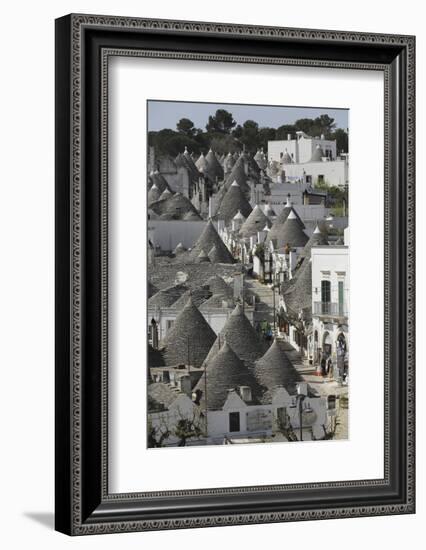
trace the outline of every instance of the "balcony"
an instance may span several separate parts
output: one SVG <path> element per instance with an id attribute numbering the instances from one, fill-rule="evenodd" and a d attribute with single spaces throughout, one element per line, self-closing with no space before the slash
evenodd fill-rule
<path id="1" fill-rule="evenodd" d="M 313 314 L 317 316 L 328 317 L 347 317 L 348 313 L 347 311 L 346 304 L 342 304 L 331 302 L 314 302 Z"/>

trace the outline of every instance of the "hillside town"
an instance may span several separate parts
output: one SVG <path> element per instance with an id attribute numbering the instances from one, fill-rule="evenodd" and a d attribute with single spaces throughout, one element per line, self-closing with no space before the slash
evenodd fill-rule
<path id="1" fill-rule="evenodd" d="M 148 406 L 147 446 L 154 447 L 312 441 L 348 438 L 349 338 L 349 253 L 348 152 L 339 151 L 335 140 L 297 130 L 280 139 L 268 140 L 266 148 L 218 152 L 212 146 L 198 154 L 185 147 L 176 155 L 168 154 L 151 145 L 148 152 L 147 194 L 148 208 L 148 300 L 147 304 L 148 336 L 147 400 Z"/>

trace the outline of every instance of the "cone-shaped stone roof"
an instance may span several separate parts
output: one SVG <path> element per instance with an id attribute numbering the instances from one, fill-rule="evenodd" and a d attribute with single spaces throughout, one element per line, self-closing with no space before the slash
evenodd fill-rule
<path id="1" fill-rule="evenodd" d="M 281 159 L 281 164 L 291 164 L 293 161 L 290 155 L 286 149 L 285 151 L 282 158 Z"/>
<path id="2" fill-rule="evenodd" d="M 254 208 L 250 214 L 241 227 L 239 232 L 241 237 L 248 237 L 255 234 L 259 231 L 263 230 L 265 226 L 271 227 L 272 223 L 262 210 L 259 205 L 256 204 Z"/>
<path id="3" fill-rule="evenodd" d="M 292 247 L 304 247 L 308 241 L 308 237 L 303 230 L 303 226 L 294 210 L 290 207 L 291 209 L 286 218 L 284 223 L 280 222 L 282 213 L 280 215 L 274 222 L 268 235 L 268 241 L 276 240 L 278 249 L 279 248 L 288 244 Z"/>
<path id="4" fill-rule="evenodd" d="M 176 219 L 183 219 L 186 214 L 190 212 L 194 218 L 198 220 L 202 219 L 198 212 L 189 199 L 180 193 L 176 193 L 165 200 L 160 200 L 151 205 L 152 210 L 162 218 L 160 219 L 167 219 L 171 220 Z"/>
<path id="5" fill-rule="evenodd" d="M 225 251 L 223 247 L 218 248 L 215 244 L 208 253 L 208 257 L 211 263 L 229 263 L 228 259 L 229 259 L 228 251 Z"/>
<path id="6" fill-rule="evenodd" d="M 148 294 L 148 298 L 152 297 L 152 296 L 158 292 L 158 291 L 157 287 L 154 286 L 150 280 L 148 280 L 147 289 Z"/>
<path id="7" fill-rule="evenodd" d="M 207 368 L 196 385 L 195 389 L 202 392 L 201 404 L 201 409 L 206 408 L 206 404 L 208 410 L 219 410 L 223 408 L 230 390 L 238 388 L 240 386 L 249 386 L 252 391 L 252 402 L 256 402 L 260 395 L 260 388 L 254 376 L 239 358 L 227 341 L 225 342 L 210 363 L 208 363 Z"/>
<path id="8" fill-rule="evenodd" d="M 217 178 L 222 179 L 224 174 L 223 169 L 218 160 L 214 152 L 210 149 L 205 158 L 207 163 L 206 173 L 210 180 L 214 182 Z"/>
<path id="9" fill-rule="evenodd" d="M 189 257 L 194 262 L 202 250 L 211 252 L 213 247 L 216 247 L 216 254 L 221 257 L 222 261 L 219 263 L 235 263 L 232 255 L 220 237 L 212 221 L 209 219 L 191 251 Z M 213 262 L 212 258 L 209 259 Z"/>
<path id="10" fill-rule="evenodd" d="M 266 389 L 264 397 L 266 397 L 265 401 L 270 401 L 271 395 L 271 391 L 276 386 L 283 386 L 290 394 L 294 392 L 296 383 L 302 379 L 285 352 L 281 343 L 275 340 L 267 351 L 255 364 L 255 375 L 259 383 Z"/>
<path id="11" fill-rule="evenodd" d="M 167 188 L 169 188 L 169 185 L 167 181 L 161 173 L 157 170 L 153 172 L 151 172 L 150 177 L 151 181 L 157 186 L 161 193 Z"/>
<path id="12" fill-rule="evenodd" d="M 188 289 L 188 287 L 184 285 L 174 285 L 159 291 L 149 298 L 148 302 L 148 306 L 169 307 L 177 301 Z"/>
<path id="13" fill-rule="evenodd" d="M 208 163 L 203 153 L 202 152 L 200 156 L 195 163 L 196 166 L 198 170 L 202 173 L 203 173 L 207 172 L 208 168 Z"/>
<path id="14" fill-rule="evenodd" d="M 178 315 L 173 325 L 160 344 L 166 365 L 189 364 L 198 367 L 202 365 L 208 353 L 216 338 L 215 333 L 193 302 L 190 298 L 185 307 Z"/>
<path id="15" fill-rule="evenodd" d="M 232 297 L 228 297 L 220 293 L 214 294 L 200 305 L 200 311 L 204 311 L 207 309 L 223 309 L 225 301 L 226 307 L 233 307 L 228 304 L 233 304 Z"/>
<path id="16" fill-rule="evenodd" d="M 229 188 L 222 200 L 217 213 L 217 218 L 225 221 L 225 223 L 229 223 L 239 210 L 246 219 L 252 211 L 252 207 L 246 198 L 236 180 Z"/>
<path id="17" fill-rule="evenodd" d="M 173 194 L 167 187 L 161 194 L 159 198 L 159 200 L 162 200 L 170 198 Z"/>
<path id="18" fill-rule="evenodd" d="M 314 151 L 310 160 L 310 162 L 318 162 L 322 160 L 322 156 L 323 158 L 325 155 L 320 145 L 317 145 Z"/>
<path id="19" fill-rule="evenodd" d="M 241 189 L 244 193 L 250 193 L 250 187 L 247 183 L 248 176 L 247 175 L 244 168 L 244 159 L 239 158 L 233 167 L 230 173 L 226 179 L 224 186 L 227 191 L 234 181 L 235 181 L 240 185 Z"/>
<path id="20" fill-rule="evenodd" d="M 185 221 L 199 221 L 202 219 L 199 213 L 193 210 L 188 210 L 184 215 L 182 219 Z"/>
<path id="21" fill-rule="evenodd" d="M 187 150 L 184 154 L 180 153 L 175 157 L 175 163 L 177 167 L 182 167 L 186 168 L 189 172 L 191 180 L 194 181 L 198 180 L 200 174 L 190 154 L 189 154 Z"/>
<path id="22" fill-rule="evenodd" d="M 266 170 L 268 163 L 267 158 L 262 149 L 256 153 L 256 154 L 253 158 L 256 162 L 258 166 L 261 170 Z"/>
<path id="23" fill-rule="evenodd" d="M 230 152 L 224 159 L 223 161 L 224 171 L 226 173 L 227 173 L 231 172 L 233 167 L 235 164 L 235 160 Z"/>
<path id="24" fill-rule="evenodd" d="M 250 366 L 258 359 L 262 356 L 265 350 L 265 345 L 260 339 L 254 328 L 245 314 L 241 304 L 237 304 L 214 343 L 210 350 L 206 360 L 207 364 L 216 355 L 225 339 L 240 359 L 244 361 Z"/>
<path id="25" fill-rule="evenodd" d="M 299 221 L 302 228 L 304 229 L 305 227 L 302 220 L 301 219 L 294 208 L 291 202 L 289 197 L 287 197 L 287 200 L 285 204 L 283 209 L 277 217 L 274 223 L 278 225 L 281 224 L 285 223 L 290 213 L 292 211 Z"/>
<path id="26" fill-rule="evenodd" d="M 311 250 L 313 246 L 319 246 L 328 245 L 328 241 L 326 237 L 320 230 L 318 226 L 316 226 L 315 230 L 309 239 L 300 255 L 300 258 L 311 258 Z"/>
<path id="27" fill-rule="evenodd" d="M 152 204 L 160 199 L 161 193 L 159 189 L 155 183 L 154 183 L 148 192 L 147 198 L 148 202 L 148 206 L 151 206 Z"/>
<path id="28" fill-rule="evenodd" d="M 297 316 L 300 312 L 302 310 L 306 308 L 311 309 L 312 307 L 312 263 L 311 260 L 304 262 L 296 279 L 294 284 L 293 284 L 284 292 L 284 301 L 290 313 Z"/>
<path id="29" fill-rule="evenodd" d="M 180 254 L 186 251 L 186 249 L 181 242 L 177 244 L 173 252 L 176 255 Z"/>
<path id="30" fill-rule="evenodd" d="M 224 281 L 224 279 L 218 275 L 214 275 L 207 280 L 206 285 L 212 294 L 220 294 L 227 297 L 233 297 L 233 290 L 230 285 Z"/>
<path id="31" fill-rule="evenodd" d="M 200 253 L 199 254 L 195 260 L 195 262 L 199 263 L 206 262 L 210 262 L 210 259 L 204 249 L 201 249 Z"/>
<path id="32" fill-rule="evenodd" d="M 180 311 L 185 307 L 191 298 L 193 304 L 198 308 L 207 300 L 212 296 L 212 292 L 207 288 L 203 286 L 203 287 L 193 289 L 186 292 L 172 305 L 173 308 Z"/>

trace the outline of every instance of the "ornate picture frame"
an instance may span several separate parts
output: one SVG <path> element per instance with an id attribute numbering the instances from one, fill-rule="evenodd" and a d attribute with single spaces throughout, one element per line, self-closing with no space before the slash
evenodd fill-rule
<path id="1" fill-rule="evenodd" d="M 415 37 L 407 36 L 210 23 L 72 14 L 56 20 L 56 433 L 56 530 L 71 535 L 78 535 L 228 525 L 415 513 L 414 368 L 415 164 Z M 108 258 L 108 58 L 119 55 L 157 58 L 287 65 L 382 71 L 384 78 L 384 127 L 385 289 L 384 479 L 223 488 L 120 494 L 108 492 L 108 278 L 107 274 Z"/>

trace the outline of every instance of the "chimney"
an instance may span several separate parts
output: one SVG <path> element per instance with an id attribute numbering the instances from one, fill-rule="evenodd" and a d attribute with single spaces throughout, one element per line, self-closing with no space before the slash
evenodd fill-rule
<path id="1" fill-rule="evenodd" d="M 251 388 L 248 386 L 240 386 L 239 389 L 240 396 L 243 401 L 246 402 L 251 402 L 252 400 L 252 395 Z"/>
<path id="2" fill-rule="evenodd" d="M 264 241 L 266 237 L 267 233 L 264 229 L 262 230 L 257 232 L 257 241 L 259 244 L 264 242 Z"/>
<path id="3" fill-rule="evenodd" d="M 288 133 L 287 136 L 287 140 L 290 141 L 291 141 L 292 137 L 290 133 Z"/>
<path id="4" fill-rule="evenodd" d="M 307 388 L 307 383 L 305 382 L 300 382 L 297 386 L 297 392 L 300 396 L 301 395 L 307 396 L 308 393 Z"/>

